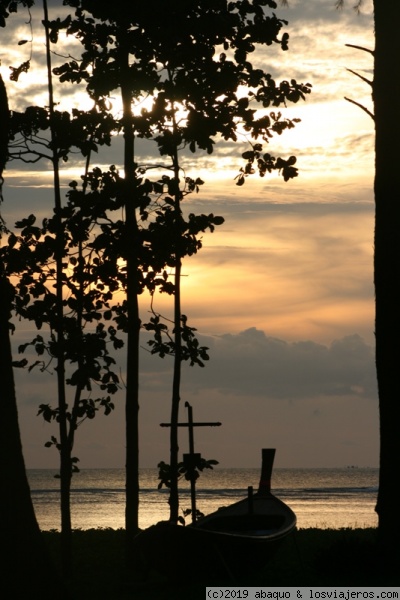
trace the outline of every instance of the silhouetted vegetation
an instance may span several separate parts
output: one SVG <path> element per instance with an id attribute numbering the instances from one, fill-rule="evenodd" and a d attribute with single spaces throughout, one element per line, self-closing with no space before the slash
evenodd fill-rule
<path id="1" fill-rule="evenodd" d="M 297 586 L 361 586 L 399 586 L 399 575 L 396 569 L 389 575 L 381 575 L 370 565 L 376 558 L 377 531 L 373 529 L 348 529 L 334 530 L 302 529 L 284 540 L 275 557 L 263 571 L 235 584 L 246 586 L 284 587 Z M 74 560 L 79 561 L 81 568 L 75 571 L 70 590 L 72 599 L 101 598 L 135 598 L 139 600 L 180 600 L 203 598 L 206 585 L 219 585 L 232 586 L 232 582 L 225 576 L 211 582 L 198 564 L 192 574 L 182 572 L 180 581 L 172 583 L 154 571 L 150 579 L 144 579 L 142 573 L 135 568 L 135 561 L 126 569 L 123 561 L 125 530 L 106 530 L 73 531 Z M 46 531 L 43 535 L 54 556 L 58 557 L 59 534 Z"/>

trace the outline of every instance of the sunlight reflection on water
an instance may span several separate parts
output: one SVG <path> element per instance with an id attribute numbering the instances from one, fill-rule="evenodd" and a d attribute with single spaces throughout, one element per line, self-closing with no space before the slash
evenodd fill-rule
<path id="1" fill-rule="evenodd" d="M 378 469 L 275 469 L 273 476 L 273 493 L 288 504 L 296 512 L 298 528 L 310 528 L 377 527 L 377 517 L 374 511 L 378 481 Z M 87 469 L 74 476 L 71 498 L 73 529 L 105 528 L 123 528 L 125 516 L 124 471 L 120 469 Z M 257 490 L 259 469 L 219 469 L 201 475 L 197 488 L 197 506 L 203 513 L 209 513 L 243 498 L 246 494 L 248 485 L 253 485 Z M 51 470 L 32 470 L 28 472 L 36 514 L 42 530 L 60 529 L 58 482 Z M 157 491 L 157 469 L 143 469 L 141 473 L 140 526 L 145 528 L 157 522 L 168 518 L 168 490 Z M 181 486 L 181 508 L 190 508 L 189 485 L 184 481 Z"/>

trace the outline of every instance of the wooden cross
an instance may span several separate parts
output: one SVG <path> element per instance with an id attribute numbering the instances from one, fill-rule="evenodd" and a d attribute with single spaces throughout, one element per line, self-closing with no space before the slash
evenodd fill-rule
<path id="1" fill-rule="evenodd" d="M 221 422 L 193 422 L 193 410 L 191 405 L 187 401 L 184 406 L 188 408 L 188 422 L 184 423 L 178 423 L 177 427 L 188 427 L 189 439 L 189 453 L 183 455 L 184 462 L 188 468 L 190 473 L 191 499 L 191 505 L 192 523 L 195 523 L 196 519 L 196 505 L 195 484 L 194 469 L 201 459 L 201 453 L 194 453 L 194 427 L 203 427 L 208 426 L 212 427 L 217 426 L 221 426 Z M 161 423 L 160 427 L 171 427 L 171 423 Z"/>

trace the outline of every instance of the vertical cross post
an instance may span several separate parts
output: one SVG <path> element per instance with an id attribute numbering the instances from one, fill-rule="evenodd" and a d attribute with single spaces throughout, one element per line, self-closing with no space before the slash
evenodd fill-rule
<path id="1" fill-rule="evenodd" d="M 189 439 L 189 453 L 183 455 L 185 465 L 189 472 L 190 477 L 191 497 L 191 507 L 192 523 L 195 524 L 196 520 L 196 497 L 195 484 L 196 478 L 195 469 L 200 464 L 201 458 L 201 454 L 194 452 L 194 427 L 205 426 L 221 426 L 221 422 L 193 422 L 193 410 L 191 405 L 187 402 L 185 402 L 185 406 L 188 410 L 188 423 L 178 423 L 178 427 L 188 427 Z M 172 423 L 161 423 L 160 427 L 170 427 Z"/>
<path id="2" fill-rule="evenodd" d="M 193 415 L 193 410 L 191 405 L 187 402 L 185 402 L 185 406 L 188 410 L 188 422 L 189 444 L 189 456 L 187 457 L 189 460 L 187 464 L 189 470 L 190 477 L 191 499 L 191 509 L 192 523 L 194 524 L 196 521 L 197 510 L 196 505 L 195 476 L 196 461 L 202 459 L 200 454 L 197 456 L 194 451 L 194 438 Z M 185 461 L 185 455 L 184 458 Z"/>

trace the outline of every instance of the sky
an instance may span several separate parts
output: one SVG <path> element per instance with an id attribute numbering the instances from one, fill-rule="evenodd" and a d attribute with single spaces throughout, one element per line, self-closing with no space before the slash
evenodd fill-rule
<path id="1" fill-rule="evenodd" d="M 345 44 L 374 48 L 372 6 L 367 0 L 358 16 L 350 3 L 342 12 L 335 9 L 333 0 L 292 0 L 275 12 L 289 23 L 289 52 L 268 48 L 257 52 L 252 59 L 279 80 L 292 78 L 312 84 L 313 90 L 304 103 L 288 106 L 283 116 L 302 119 L 295 129 L 273 139 L 267 151 L 276 156 L 296 155 L 299 177 L 286 183 L 276 175 L 249 178 L 241 188 L 233 181 L 243 161 L 240 154 L 249 147 L 244 139 L 235 144 L 218 145 L 213 155 L 184 155 L 186 174 L 205 180 L 200 193 L 185 201 L 190 212 L 211 212 L 224 217 L 225 223 L 212 234 L 204 234 L 202 251 L 184 262 L 183 309 L 203 345 L 209 347 L 210 360 L 204 369 L 183 365 L 181 420 L 187 420 L 183 402 L 192 404 L 195 420 L 222 421 L 221 428 L 198 428 L 195 433 L 196 450 L 208 459 L 217 459 L 222 467 L 258 467 L 262 447 L 276 447 L 276 467 L 308 467 L 377 466 L 379 453 L 377 396 L 374 360 L 373 228 L 374 131 L 372 118 L 344 97 L 350 98 L 372 110 L 369 86 L 346 69 L 372 79 L 372 56 Z M 142 467 L 155 467 L 160 460 L 168 461 L 168 432 L 158 424 L 169 421 L 172 361 L 149 355 L 144 338 L 141 360 L 140 459 Z M 35 416 L 39 403 L 55 402 L 55 376 L 34 371 L 16 371 L 20 424 L 27 467 L 57 467 L 56 452 L 43 446 L 56 429 Z M 46 104 L 43 37 L 36 31 L 32 48 L 32 69 L 16 83 L 8 82 L 9 68 L 28 58 L 31 44 L 17 45 L 17 41 L 30 38 L 26 15 L 20 14 L 2 29 L 1 72 L 7 85 L 10 108 L 18 111 L 30 104 Z M 32 212 L 41 218 L 51 211 L 51 175 L 48 164 L 23 165 L 14 161 L 7 167 L 2 212 L 9 225 Z M 78 429 L 75 453 L 80 459 L 80 467 L 123 467 L 125 460 L 123 389 L 115 399 L 116 409 L 109 417 L 98 416 Z M 55 86 L 60 107 L 84 106 L 85 97 L 69 88 Z M 121 163 L 120 140 L 116 139 L 111 148 L 94 159 L 101 167 Z M 62 177 L 64 184 L 79 177 L 83 167 L 78 156 L 64 166 Z M 32 338 L 32 325 L 20 322 L 13 337 L 14 347 Z M 170 299 L 157 296 L 154 308 L 169 315 L 171 309 Z M 142 298 L 143 321 L 148 317 L 148 298 Z M 123 380 L 125 368 L 123 351 L 117 358 Z M 181 436 L 181 452 L 187 452 L 186 431 Z M 51 18 L 58 16 L 54 2 L 50 2 Z M 144 143 L 139 149 L 146 160 L 149 149 Z M 34 28 L 42 18 L 33 10 Z"/>

